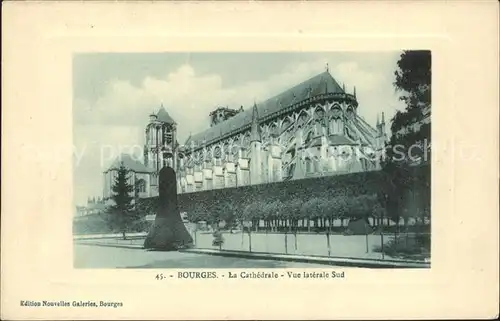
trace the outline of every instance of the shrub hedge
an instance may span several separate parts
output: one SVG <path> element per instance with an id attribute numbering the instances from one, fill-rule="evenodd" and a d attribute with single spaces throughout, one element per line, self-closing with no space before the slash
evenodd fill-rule
<path id="1" fill-rule="evenodd" d="M 386 188 L 388 179 L 385 173 L 381 171 L 374 171 L 288 181 L 257 185 L 211 190 L 198 192 L 179 194 L 178 201 L 181 212 L 187 212 L 190 220 L 203 220 L 211 223 L 215 223 L 221 220 L 241 220 L 256 221 L 263 220 L 267 222 L 275 220 L 281 221 L 286 220 L 290 225 L 300 219 L 324 219 L 362 217 L 369 215 L 380 218 L 384 213 L 384 206 L 381 195 L 391 190 Z M 430 165 L 411 168 L 407 175 L 411 178 L 409 189 L 411 196 L 403 201 L 407 205 L 399 210 L 410 217 L 417 210 L 430 209 Z M 140 209 L 145 214 L 154 214 L 158 205 L 158 197 L 140 199 Z M 276 222 L 280 228 L 280 222 Z"/>

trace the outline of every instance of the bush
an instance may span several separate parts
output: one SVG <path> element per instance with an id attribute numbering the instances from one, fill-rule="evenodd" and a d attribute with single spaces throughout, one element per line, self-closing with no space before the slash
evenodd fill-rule
<path id="1" fill-rule="evenodd" d="M 353 231 L 347 228 L 346 228 L 343 233 L 344 236 L 347 236 L 354 235 Z"/>
<path id="2" fill-rule="evenodd" d="M 430 252 L 431 248 L 431 238 L 430 234 L 426 234 L 419 234 L 415 235 L 415 243 L 422 248 Z"/>
<path id="3" fill-rule="evenodd" d="M 214 239 L 213 238 L 212 244 L 213 246 L 217 246 L 221 247 L 224 243 L 224 239 L 221 232 L 219 230 L 215 230 L 217 231 L 214 231 L 212 235 L 213 235 Z"/>
<path id="4" fill-rule="evenodd" d="M 424 259 L 430 257 L 430 234 L 421 234 L 419 235 L 401 235 L 393 239 L 384 245 L 383 249 L 384 254 L 388 255 L 392 257 L 397 257 L 411 259 Z M 374 252 L 382 253 L 382 246 L 374 246 L 373 249 Z"/>

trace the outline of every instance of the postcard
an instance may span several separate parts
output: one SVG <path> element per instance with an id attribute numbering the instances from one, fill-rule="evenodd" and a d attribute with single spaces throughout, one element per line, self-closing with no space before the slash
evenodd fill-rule
<path id="1" fill-rule="evenodd" d="M 2 319 L 284 319 L 481 318 L 498 316 L 498 195 L 498 116 L 498 6 L 485 3 L 330 3 L 316 2 L 113 3 L 9 3 L 4 6 L 4 131 L 2 233 Z M 457 23 L 467 17 L 468 29 Z"/>

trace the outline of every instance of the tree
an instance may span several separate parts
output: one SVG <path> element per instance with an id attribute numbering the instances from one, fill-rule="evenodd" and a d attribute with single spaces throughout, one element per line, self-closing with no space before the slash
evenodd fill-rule
<path id="1" fill-rule="evenodd" d="M 430 119 L 431 97 L 431 51 L 414 51 L 410 50 L 402 53 L 398 62 L 396 71 L 394 84 L 396 91 L 400 93 L 400 100 L 405 102 L 405 109 L 396 113 L 392 120 L 391 127 L 391 138 L 387 152 L 387 161 L 401 165 L 409 163 L 409 156 L 417 157 L 430 157 L 430 121 L 425 123 L 424 119 Z M 405 148 L 403 157 L 392 147 L 399 145 Z M 408 149 L 416 144 L 422 148 L 414 148 L 411 150 Z M 413 155 L 409 155 L 410 151 Z M 418 155 L 414 155 L 416 151 Z"/>
<path id="2" fill-rule="evenodd" d="M 301 211 L 301 217 L 307 217 L 316 221 L 320 219 L 323 223 L 327 217 L 330 218 L 333 214 L 332 202 L 326 197 L 317 197 L 313 198 L 302 204 Z M 327 241 L 327 245 L 329 255 L 331 251 L 330 240 L 330 227 L 325 229 L 325 234 Z"/>
<path id="3" fill-rule="evenodd" d="M 336 219 L 340 219 L 342 228 L 343 226 L 343 222 L 347 215 L 347 199 L 348 197 L 344 195 L 337 195 L 332 199 L 330 203 L 331 209 L 331 220 Z"/>
<path id="4" fill-rule="evenodd" d="M 386 157 L 382 161 L 382 166 L 385 176 L 383 191 L 385 195 L 378 198 L 384 200 L 385 212 L 387 216 L 396 222 L 395 238 L 399 231 L 399 223 L 401 214 L 414 215 L 405 211 L 409 190 L 414 188 L 411 167 L 415 162 L 425 162 L 430 163 L 430 147 L 431 142 L 430 121 L 423 121 L 430 118 L 431 98 L 431 52 L 410 50 L 402 53 L 397 63 L 394 85 L 396 90 L 401 93 L 400 100 L 405 102 L 405 109 L 396 113 L 392 120 L 391 127 L 391 137 L 386 147 Z"/>
<path id="5" fill-rule="evenodd" d="M 264 204 L 262 208 L 262 219 L 264 220 L 265 226 L 265 230 L 266 234 L 268 233 L 271 226 L 271 221 L 276 217 L 277 213 L 277 207 L 275 206 L 275 202 L 269 202 L 271 203 Z"/>
<path id="6" fill-rule="evenodd" d="M 264 220 L 266 237 L 266 250 L 268 247 L 268 236 L 269 230 L 271 223 L 272 218 L 275 218 L 279 209 L 279 204 L 276 203 L 280 201 L 273 201 L 268 203 L 262 204 L 260 217 Z"/>
<path id="7" fill-rule="evenodd" d="M 118 170 L 118 172 L 112 190 L 113 194 L 111 198 L 115 204 L 109 207 L 108 212 L 109 223 L 115 228 L 119 229 L 123 235 L 123 239 L 126 239 L 126 233 L 138 216 L 133 203 L 134 197 L 132 193 L 134 192 L 134 186 L 129 183 L 128 171 L 122 163 Z"/>
<path id="8" fill-rule="evenodd" d="M 317 198 L 316 208 L 317 212 L 316 213 L 316 217 L 321 219 L 323 223 L 323 227 L 325 228 L 325 234 L 327 242 L 328 256 L 332 255 L 331 254 L 331 249 L 330 236 L 332 220 L 331 218 L 334 214 L 334 209 L 333 207 L 334 203 L 332 200 L 325 197 Z M 325 218 L 328 218 L 329 224 L 328 228 L 326 228 L 325 223 Z"/>
<path id="9" fill-rule="evenodd" d="M 216 230 L 219 229 L 219 223 L 221 219 L 221 209 L 222 207 L 217 200 L 214 200 L 208 207 L 207 223 L 211 226 L 212 230 Z"/>
<path id="10" fill-rule="evenodd" d="M 301 216 L 302 218 L 307 220 L 308 224 L 308 231 L 310 231 L 310 223 L 311 219 L 315 216 L 315 211 L 316 213 L 318 199 L 316 198 L 312 198 L 302 204 L 301 209 Z"/>
<path id="11" fill-rule="evenodd" d="M 247 204 L 246 206 L 243 206 L 243 210 L 239 211 L 235 213 L 235 219 L 240 227 L 241 231 L 241 248 L 243 248 L 244 237 L 245 229 L 245 222 L 246 208 Z"/>
<path id="12" fill-rule="evenodd" d="M 311 210 L 313 206 L 310 199 L 307 201 L 301 204 L 299 212 L 300 213 L 300 217 L 304 224 L 304 220 L 307 224 L 307 232 L 310 232 L 311 230 L 310 222 L 311 220 Z"/>
<path id="13" fill-rule="evenodd" d="M 400 99 L 405 102 L 406 106 L 410 109 L 414 107 L 420 108 L 430 106 L 431 102 L 431 52 L 427 50 L 409 50 L 402 53 L 397 63 L 397 69 L 395 72 L 395 78 L 394 85 L 398 91 L 404 91 L 404 93 Z"/>
<path id="14" fill-rule="evenodd" d="M 348 216 L 356 221 L 361 220 L 363 225 L 364 235 L 365 233 L 366 247 L 366 251 L 369 252 L 368 243 L 368 216 L 371 211 L 370 197 L 367 195 L 358 195 L 360 196 L 352 197 L 348 198 L 347 205 L 347 210 Z M 353 232 L 357 234 L 359 232 L 355 230 Z"/>
<path id="15" fill-rule="evenodd" d="M 224 243 L 224 239 L 222 234 L 221 232 L 218 228 L 216 229 L 215 229 L 212 235 L 213 235 L 213 239 L 212 244 L 214 246 L 218 246 L 220 251 L 221 249 L 222 251 L 222 246 Z"/>
<path id="16" fill-rule="evenodd" d="M 287 253 L 287 234 L 288 230 L 286 226 L 287 209 L 289 209 L 288 204 L 284 203 L 283 203 L 279 200 L 275 200 L 265 204 L 262 208 L 262 215 L 266 220 L 271 218 L 272 217 L 273 217 L 280 220 L 284 220 L 285 222 L 285 253 Z"/>
<path id="17" fill-rule="evenodd" d="M 328 242 L 328 246 L 329 256 L 331 251 L 331 247 L 329 237 L 331 226 L 333 221 L 338 218 L 341 220 L 341 224 L 343 227 L 343 221 L 346 216 L 347 210 L 348 212 L 347 196 L 343 195 L 338 195 L 329 201 L 330 212 L 329 210 L 330 218 L 330 223 L 327 238 Z"/>
<path id="18" fill-rule="evenodd" d="M 200 206 L 197 206 L 187 211 L 186 217 L 188 221 L 192 223 L 194 228 L 193 232 L 194 236 L 194 243 L 196 246 L 197 242 L 197 238 L 198 226 L 198 222 L 202 220 L 206 213 L 205 212 L 204 208 Z"/>
<path id="19" fill-rule="evenodd" d="M 251 234 L 252 226 L 245 227 L 244 221 L 245 222 L 251 222 L 253 225 L 257 220 L 257 224 L 260 217 L 261 217 L 262 209 L 262 204 L 259 202 L 255 202 L 249 204 L 245 206 L 241 216 L 240 217 L 241 222 L 244 227 L 243 229 L 247 231 L 249 238 L 249 252 L 251 252 Z"/>
<path id="20" fill-rule="evenodd" d="M 423 121 L 430 118 L 431 98 L 431 51 L 404 51 L 401 55 L 397 65 L 394 84 L 396 91 L 400 93 L 400 100 L 405 102 L 405 110 L 397 112 L 392 120 L 391 127 L 391 137 L 390 144 L 391 148 L 387 150 L 388 154 L 388 161 L 402 165 L 406 165 L 410 162 L 409 155 L 414 159 L 420 157 L 428 161 L 430 156 L 430 145 L 431 141 L 430 122 Z M 398 145 L 404 147 L 404 157 L 399 157 L 400 155 L 393 147 Z"/>
<path id="21" fill-rule="evenodd" d="M 298 223 L 302 216 L 302 212 L 301 209 L 303 201 L 299 199 L 293 199 L 284 206 L 287 210 L 290 221 L 290 227 L 294 236 L 294 246 L 296 252 L 298 247 L 297 241 Z"/>
<path id="22" fill-rule="evenodd" d="M 384 201 L 379 198 L 384 196 L 383 195 L 377 194 L 377 199 L 378 201 L 373 208 L 372 213 L 374 217 L 378 220 L 379 224 L 377 224 L 378 226 L 378 231 L 380 235 L 381 243 L 382 260 L 383 258 L 384 260 L 384 240 L 383 233 L 384 235 L 383 226 L 383 220 L 385 216 L 385 209 L 381 202 L 382 201 Z M 380 224 L 380 221 L 382 221 L 382 224 Z"/>
<path id="23" fill-rule="evenodd" d="M 237 208 L 233 203 L 226 200 L 215 200 L 213 208 L 211 210 L 212 214 L 216 220 L 218 226 L 220 221 L 224 221 L 225 226 L 224 227 L 225 229 L 229 229 L 231 233 L 235 223 L 236 217 Z"/>

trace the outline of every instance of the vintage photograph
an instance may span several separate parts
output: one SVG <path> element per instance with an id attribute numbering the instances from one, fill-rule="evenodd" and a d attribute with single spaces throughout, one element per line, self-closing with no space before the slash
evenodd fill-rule
<path id="1" fill-rule="evenodd" d="M 109 268 L 316 268 L 338 266 L 365 268 L 431 268 L 431 50 L 402 50 L 373 52 L 233 52 L 77 53 L 73 55 L 73 188 L 74 196 L 73 231 L 74 267 L 78 269 Z"/>
<path id="2" fill-rule="evenodd" d="M 406 2 L 273 1 L 40 3 L 7 1 L 3 6 L 2 94 L 2 193 L 1 320 L 45 319 L 212 320 L 493 319 L 498 318 L 499 294 L 498 102 L 499 6 L 488 1 Z"/>

